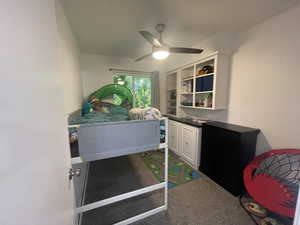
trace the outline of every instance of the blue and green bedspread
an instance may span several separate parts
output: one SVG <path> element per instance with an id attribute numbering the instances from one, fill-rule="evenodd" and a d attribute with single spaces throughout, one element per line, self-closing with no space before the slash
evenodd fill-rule
<path id="1" fill-rule="evenodd" d="M 69 118 L 69 125 L 81 124 L 94 123 L 106 122 L 121 121 L 128 120 L 128 111 L 126 108 L 119 106 L 113 106 L 115 107 L 111 107 L 108 112 L 91 112 L 86 114 L 82 116 L 72 117 Z"/>

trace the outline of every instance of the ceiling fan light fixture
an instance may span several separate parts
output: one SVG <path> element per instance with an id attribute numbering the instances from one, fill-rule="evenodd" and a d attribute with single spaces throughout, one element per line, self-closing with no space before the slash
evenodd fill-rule
<path id="1" fill-rule="evenodd" d="M 180 47 L 171 47 L 167 44 L 163 42 L 163 38 L 162 35 L 164 31 L 166 26 L 163 24 L 157 24 L 155 28 L 158 34 L 159 34 L 159 38 L 156 38 L 151 32 L 144 30 L 138 32 L 143 36 L 145 40 L 149 42 L 152 46 L 152 53 L 150 53 L 136 59 L 135 61 L 137 62 L 151 56 L 152 54 L 152 57 L 158 60 L 162 60 L 167 58 L 170 54 L 170 53 L 183 54 L 199 54 L 203 52 L 203 49 L 190 48 Z"/>
<path id="2" fill-rule="evenodd" d="M 155 59 L 160 60 L 166 59 L 168 57 L 170 53 L 168 48 L 160 47 L 153 47 L 153 50 L 152 55 Z"/>

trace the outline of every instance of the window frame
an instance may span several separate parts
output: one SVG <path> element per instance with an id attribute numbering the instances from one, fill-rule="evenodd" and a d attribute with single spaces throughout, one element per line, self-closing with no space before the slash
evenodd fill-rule
<path id="1" fill-rule="evenodd" d="M 130 90 L 132 93 L 134 98 L 133 99 L 133 103 L 134 107 L 136 106 L 135 103 L 136 103 L 135 82 L 135 78 L 149 78 L 151 83 L 150 84 L 150 105 L 151 107 L 153 103 L 152 94 L 152 77 L 150 73 L 149 74 L 143 73 L 139 73 L 121 72 L 113 72 L 112 75 L 112 83 L 115 84 L 114 81 L 114 76 L 122 75 L 126 76 L 130 76 L 132 77 L 131 82 L 132 82 L 131 84 L 132 90 Z"/>

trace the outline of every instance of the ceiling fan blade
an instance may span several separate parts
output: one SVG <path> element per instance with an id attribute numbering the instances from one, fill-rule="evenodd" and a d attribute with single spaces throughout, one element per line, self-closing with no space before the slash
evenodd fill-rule
<path id="1" fill-rule="evenodd" d="M 169 49 L 171 53 L 178 53 L 193 54 L 199 54 L 203 52 L 203 49 L 187 48 L 176 47 L 172 47 Z"/>
<path id="2" fill-rule="evenodd" d="M 153 35 L 149 32 L 147 31 L 139 31 L 140 34 L 149 42 L 153 45 L 159 47 L 163 46 L 162 45 L 158 39 Z"/>
<path id="3" fill-rule="evenodd" d="M 139 61 L 143 60 L 143 59 L 148 57 L 152 55 L 152 53 L 150 53 L 145 55 L 141 57 L 140 57 L 135 60 L 136 62 Z"/>

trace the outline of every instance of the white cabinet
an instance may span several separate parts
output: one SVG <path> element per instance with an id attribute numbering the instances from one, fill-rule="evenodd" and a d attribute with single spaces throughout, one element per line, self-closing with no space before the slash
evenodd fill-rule
<path id="1" fill-rule="evenodd" d="M 197 147 L 196 145 L 197 129 L 190 126 L 187 126 L 182 124 L 181 126 L 182 136 L 181 135 L 182 141 L 181 140 L 182 146 L 182 156 L 191 163 L 195 164 Z"/>
<path id="2" fill-rule="evenodd" d="M 193 167 L 198 170 L 200 160 L 201 140 L 201 128 L 199 128 L 195 127 L 171 120 L 169 122 L 169 148 L 182 158 L 182 159 L 188 163 Z"/>
<path id="3" fill-rule="evenodd" d="M 177 122 L 170 120 L 169 121 L 168 127 L 169 127 L 168 135 L 169 133 L 168 138 L 168 144 L 170 149 L 174 151 L 174 152 L 178 154 L 178 135 Z"/>

